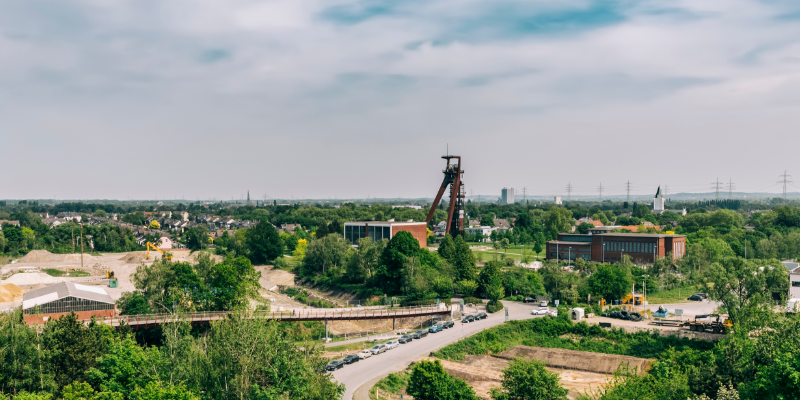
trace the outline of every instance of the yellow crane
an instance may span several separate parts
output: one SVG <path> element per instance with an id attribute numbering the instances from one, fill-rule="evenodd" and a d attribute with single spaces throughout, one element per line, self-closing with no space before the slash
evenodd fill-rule
<path id="1" fill-rule="evenodd" d="M 150 257 L 150 249 L 151 247 L 155 250 L 162 254 L 163 257 L 168 260 L 172 260 L 172 255 L 170 254 L 165 254 L 162 250 L 158 248 L 150 242 L 149 241 L 146 243 L 147 251 L 147 259 L 151 258 Z"/>

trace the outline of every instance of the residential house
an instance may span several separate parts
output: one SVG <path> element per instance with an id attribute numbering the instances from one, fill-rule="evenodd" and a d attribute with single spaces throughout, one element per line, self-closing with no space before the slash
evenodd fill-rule
<path id="1" fill-rule="evenodd" d="M 0 221 L 0 231 L 2 231 L 2 225 L 4 224 L 13 225 L 18 227 L 20 226 L 20 222 L 19 221 L 1 220 Z"/>
<path id="2" fill-rule="evenodd" d="M 67 221 L 70 221 L 81 222 L 82 218 L 81 214 L 80 213 L 72 212 L 64 212 L 57 214 L 56 218 L 61 218 Z"/>
<path id="3" fill-rule="evenodd" d="M 512 229 L 511 224 L 507 219 L 500 219 L 494 218 L 496 219 L 493 219 L 495 229 L 502 232 Z"/>

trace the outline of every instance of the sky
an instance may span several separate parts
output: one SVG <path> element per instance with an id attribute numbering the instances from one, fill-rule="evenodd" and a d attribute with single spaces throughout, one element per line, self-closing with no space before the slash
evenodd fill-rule
<path id="1" fill-rule="evenodd" d="M 61 199 L 239 199 L 249 191 L 254 199 L 290 198 L 433 197 L 441 182 L 445 153 L 462 155 L 467 194 L 498 197 L 503 186 L 533 195 L 565 195 L 568 182 L 576 195 L 624 193 L 630 181 L 632 194 L 653 194 L 659 184 L 673 192 L 711 192 L 712 182 L 734 183 L 736 191 L 781 192 L 780 173 L 797 174 L 800 115 L 800 2 L 790 0 L 620 1 L 576 0 L 545 1 L 535 0 L 193 0 L 77 1 L 5 0 L 0 3 L 0 161 L 0 198 Z M 788 191 L 800 191 L 800 184 L 791 183 Z"/>

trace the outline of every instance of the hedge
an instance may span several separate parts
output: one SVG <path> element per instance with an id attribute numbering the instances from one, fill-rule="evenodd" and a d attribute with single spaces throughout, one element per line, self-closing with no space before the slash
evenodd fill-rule
<path id="1" fill-rule="evenodd" d="M 482 304 L 482 300 L 478 298 L 474 297 L 465 297 L 463 298 L 464 304 L 470 304 L 468 303 L 477 304 Z"/>
<path id="2" fill-rule="evenodd" d="M 404 307 L 411 306 L 415 306 L 434 305 L 437 303 L 437 299 L 433 299 L 411 300 L 405 299 L 401 300 L 400 305 Z M 451 300 L 448 298 L 443 298 L 438 301 L 447 305 L 451 305 Z"/>
<path id="3" fill-rule="evenodd" d="M 495 303 L 491 302 L 487 303 L 486 309 L 488 313 L 494 313 L 500 311 L 504 309 L 504 307 L 501 301 L 496 301 Z"/>

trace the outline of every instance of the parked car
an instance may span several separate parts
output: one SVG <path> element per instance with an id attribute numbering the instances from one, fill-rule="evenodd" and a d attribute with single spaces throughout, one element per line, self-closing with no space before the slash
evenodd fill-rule
<path id="1" fill-rule="evenodd" d="M 442 325 L 438 325 L 438 324 L 436 325 L 432 325 L 428 330 L 428 332 L 432 333 L 436 333 L 442 330 Z"/>
<path id="2" fill-rule="evenodd" d="M 421 338 L 426 337 L 428 333 L 428 331 L 424 330 L 419 330 L 414 333 L 415 336 L 413 337 L 417 339 Z"/>
<path id="3" fill-rule="evenodd" d="M 412 341 L 413 340 L 413 336 L 411 335 L 402 335 L 398 340 L 399 343 L 402 344 L 408 343 Z"/>
<path id="4" fill-rule="evenodd" d="M 359 358 L 363 359 L 368 358 L 372 356 L 372 351 L 371 353 L 370 349 L 365 349 L 356 354 L 360 357 Z"/>
<path id="5" fill-rule="evenodd" d="M 331 361 L 326 367 L 326 371 L 333 371 L 337 369 L 341 369 L 344 365 L 344 361 L 342 360 L 333 360 L 335 361 Z"/>
<path id="6" fill-rule="evenodd" d="M 399 346 L 399 344 L 398 340 L 392 340 L 385 343 L 387 349 L 391 349 L 395 348 Z"/>
<path id="7" fill-rule="evenodd" d="M 467 315 L 463 317 L 461 321 L 463 323 L 469 323 L 475 321 L 474 316 L 470 315 Z"/>
<path id="8" fill-rule="evenodd" d="M 552 309 L 554 310 L 549 310 L 546 315 L 550 316 L 551 317 L 556 317 L 558 316 L 558 312 L 557 309 Z"/>
<path id="9" fill-rule="evenodd" d="M 484 319 L 488 317 L 488 314 L 484 312 L 479 312 L 475 317 L 476 320 L 480 319 Z"/>
<path id="10" fill-rule="evenodd" d="M 443 328 L 446 329 L 452 328 L 454 325 L 454 321 L 447 321 L 443 323 Z"/>
<path id="11" fill-rule="evenodd" d="M 351 364 L 360 360 L 360 357 L 356 354 L 348 354 L 342 361 L 346 364 Z"/>
<path id="12" fill-rule="evenodd" d="M 698 296 L 704 299 L 705 299 L 709 296 L 708 295 L 707 293 L 696 293 L 692 295 L 694 296 Z"/>
<path id="13" fill-rule="evenodd" d="M 534 308 L 531 312 L 531 315 L 544 315 L 548 314 L 549 310 L 549 308 L 547 307 L 539 307 L 535 309 Z"/>
<path id="14" fill-rule="evenodd" d="M 541 301 L 539 305 L 541 307 L 547 307 L 548 305 L 547 301 Z"/>
<path id="15" fill-rule="evenodd" d="M 527 297 L 523 299 L 523 303 L 530 303 L 535 302 L 535 299 L 528 297 Z"/>
<path id="16" fill-rule="evenodd" d="M 693 295 L 687 298 L 687 300 L 694 301 L 702 301 L 703 299 L 703 297 L 696 294 Z"/>
<path id="17" fill-rule="evenodd" d="M 383 344 L 378 344 L 369 349 L 372 353 L 374 355 L 376 355 L 384 352 L 387 350 L 387 346 Z"/>

